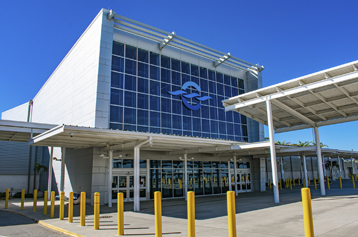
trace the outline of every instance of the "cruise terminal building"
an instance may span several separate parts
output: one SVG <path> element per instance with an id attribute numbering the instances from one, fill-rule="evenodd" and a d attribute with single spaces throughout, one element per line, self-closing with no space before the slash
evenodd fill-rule
<path id="1" fill-rule="evenodd" d="M 193 190 L 197 196 L 222 194 L 234 189 L 235 193 L 266 190 L 267 182 L 272 176 L 270 160 L 270 143 L 264 140 L 263 123 L 258 117 L 252 119 L 232 110 L 225 111 L 222 101 L 233 105 L 235 97 L 262 88 L 262 67 L 240 59 L 228 53 L 224 53 L 176 35 L 117 14 L 113 11 L 102 9 L 61 62 L 34 98 L 29 102 L 2 113 L 0 124 L 1 149 L 11 146 L 16 142 L 42 148 L 42 157 L 48 157 L 49 170 L 48 189 L 64 191 L 66 196 L 72 191 L 76 193 L 87 192 L 87 202 L 93 203 L 94 192 L 101 192 L 101 204 L 113 205 L 119 192 L 123 192 L 125 201 L 134 201 L 134 211 L 140 211 L 140 201 L 153 199 L 154 191 L 162 191 L 162 198 L 185 198 L 186 192 Z M 296 179 L 304 173 L 299 162 L 303 149 L 277 146 L 277 155 L 281 156 L 281 170 L 275 173 L 281 174 L 281 178 L 291 178 L 283 174 L 284 158 L 290 165 L 290 175 Z M 315 149 L 305 149 L 306 156 L 310 158 L 312 175 L 318 177 L 319 165 Z M 355 152 L 350 153 L 331 149 L 322 150 L 322 154 L 334 158 L 351 158 Z M 355 167 L 354 163 L 341 163 L 348 178 L 348 166 Z M 357 172 L 352 167 L 350 173 Z M 8 155 L 9 162 L 14 158 Z"/>

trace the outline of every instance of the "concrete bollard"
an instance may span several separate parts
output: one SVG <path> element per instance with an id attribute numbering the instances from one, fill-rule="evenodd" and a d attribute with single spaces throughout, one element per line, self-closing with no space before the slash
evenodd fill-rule
<path id="1" fill-rule="evenodd" d="M 353 189 L 355 189 L 355 185 L 354 176 L 353 175 L 351 176 L 353 185 Z"/>
<path id="2" fill-rule="evenodd" d="M 341 177 L 339 177 L 340 185 L 340 189 L 342 189 L 342 181 Z"/>
<path id="3" fill-rule="evenodd" d="M 69 195 L 68 213 L 68 222 L 71 223 L 73 222 L 73 199 L 74 195 L 73 192 L 70 192 Z"/>
<path id="4" fill-rule="evenodd" d="M 5 209 L 8 209 L 9 193 L 9 189 L 6 189 L 5 205 Z"/>
<path id="5" fill-rule="evenodd" d="M 161 192 L 157 191 L 155 192 L 154 193 L 154 200 L 155 218 L 155 236 L 158 237 L 162 237 L 162 213 L 161 196 Z"/>
<path id="6" fill-rule="evenodd" d="M 94 195 L 94 228 L 95 230 L 99 229 L 99 223 L 100 207 L 100 193 L 98 192 L 97 191 Z"/>
<path id="7" fill-rule="evenodd" d="M 124 208 L 123 193 L 118 193 L 117 196 L 117 203 L 118 221 L 118 234 L 119 236 L 124 235 Z"/>
<path id="8" fill-rule="evenodd" d="M 86 194 L 85 192 L 81 192 L 81 196 L 80 209 L 80 226 L 85 226 L 85 222 L 86 208 Z"/>
<path id="9" fill-rule="evenodd" d="M 311 198 L 310 189 L 308 188 L 302 188 L 301 191 L 302 199 L 303 213 L 304 223 L 305 233 L 305 237 L 314 237 L 314 233 L 313 222 L 312 213 Z"/>
<path id="10" fill-rule="evenodd" d="M 233 191 L 228 191 L 227 194 L 227 204 L 228 222 L 228 227 L 229 237 L 235 237 L 237 236 L 236 227 L 236 217 L 235 198 L 235 192 Z"/>
<path id="11" fill-rule="evenodd" d="M 317 189 L 317 185 L 315 177 L 313 180 L 314 180 L 314 185 L 316 191 Z"/>
<path id="12" fill-rule="evenodd" d="M 53 218 L 54 218 L 55 203 L 55 191 L 52 191 L 51 194 L 51 204 L 50 217 Z"/>
<path id="13" fill-rule="evenodd" d="M 330 189 L 329 177 L 327 175 L 326 179 L 327 183 L 327 188 Z"/>
<path id="14" fill-rule="evenodd" d="M 24 210 L 24 206 L 25 194 L 25 189 L 22 189 L 21 194 L 21 210 Z"/>
<path id="15" fill-rule="evenodd" d="M 188 237 L 195 237 L 195 194 L 193 191 L 189 191 L 187 194 L 187 207 L 188 225 Z"/>
<path id="16" fill-rule="evenodd" d="M 60 192 L 60 206 L 59 215 L 59 219 L 62 220 L 64 219 L 64 204 L 65 192 L 61 191 L 63 192 Z"/>
<path id="17" fill-rule="evenodd" d="M 44 191 L 44 202 L 43 215 L 47 215 L 47 208 L 48 202 L 47 204 L 48 200 L 48 191 Z"/>

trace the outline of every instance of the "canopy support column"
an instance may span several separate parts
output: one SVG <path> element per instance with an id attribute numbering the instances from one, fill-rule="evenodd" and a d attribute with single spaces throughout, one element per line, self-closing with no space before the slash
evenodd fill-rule
<path id="1" fill-rule="evenodd" d="M 303 153 L 302 155 L 303 163 L 304 168 L 303 166 L 305 181 L 305 187 L 308 187 L 308 179 L 307 170 L 306 157 Z"/>
<path id="2" fill-rule="evenodd" d="M 113 160 L 113 150 L 109 150 L 109 163 L 108 168 L 109 166 L 108 181 L 108 187 L 107 191 L 108 195 L 108 207 L 112 207 L 112 176 Z"/>
<path id="3" fill-rule="evenodd" d="M 48 200 L 50 200 L 51 193 L 52 187 L 52 177 L 53 167 L 52 169 L 53 165 L 53 147 L 50 148 L 50 153 L 48 169 L 48 184 L 47 188 L 48 194 Z"/>
<path id="4" fill-rule="evenodd" d="M 231 168 L 230 163 L 231 163 L 229 159 L 228 164 L 228 179 L 229 191 L 232 191 L 232 187 L 231 172 Z"/>
<path id="5" fill-rule="evenodd" d="M 322 158 L 320 142 L 318 127 L 314 127 L 315 138 L 316 144 L 317 155 L 318 167 L 320 182 L 320 186 L 321 194 L 322 196 L 326 195 L 325 187 L 324 182 L 323 167 L 322 162 Z"/>
<path id="6" fill-rule="evenodd" d="M 260 158 L 260 188 L 261 192 L 267 191 L 266 190 L 266 158 Z"/>
<path id="7" fill-rule="evenodd" d="M 61 171 L 60 188 L 60 192 L 63 192 L 64 191 L 65 183 L 65 166 L 66 168 L 65 164 L 66 148 L 64 147 L 62 147 L 62 151 L 61 164 Z"/>
<path id="8" fill-rule="evenodd" d="M 188 184 L 188 179 L 187 164 L 187 154 L 185 151 L 184 156 L 184 192 L 185 200 L 187 200 Z"/>
<path id="9" fill-rule="evenodd" d="M 238 195 L 237 184 L 237 180 L 238 182 L 237 177 L 237 158 L 235 154 L 234 157 L 234 176 L 235 192 L 235 196 Z M 240 183 L 240 180 L 239 181 Z"/>
<path id="10" fill-rule="evenodd" d="M 277 166 L 276 155 L 274 139 L 273 126 L 272 113 L 271 106 L 271 102 L 267 97 L 266 101 L 267 111 L 267 117 L 269 133 L 271 157 L 272 173 L 273 186 L 274 196 L 274 201 L 275 203 L 279 203 L 279 190 L 278 185 L 277 170 Z"/>
<path id="11" fill-rule="evenodd" d="M 342 180 L 342 174 L 341 161 L 340 157 L 338 155 L 337 161 L 338 159 L 339 173 Z"/>

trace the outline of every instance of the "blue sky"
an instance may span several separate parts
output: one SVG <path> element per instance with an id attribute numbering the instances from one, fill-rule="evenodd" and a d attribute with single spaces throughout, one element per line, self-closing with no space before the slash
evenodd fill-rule
<path id="1" fill-rule="evenodd" d="M 358 35 L 356 24 L 357 18 L 358 1 L 319 1 L 250 0 L 242 1 L 186 1 L 134 1 L 114 0 L 88 1 L 1 1 L 0 6 L 2 10 L 0 17 L 2 35 L 0 39 L 0 86 L 0 113 L 32 99 L 59 63 L 101 8 L 114 9 L 117 13 L 168 31 L 174 31 L 179 35 L 251 62 L 266 66 L 263 72 L 264 87 L 358 59 L 356 46 Z M 358 121 L 319 128 L 322 142 L 333 148 L 358 150 L 355 140 L 355 135 L 358 131 Z M 305 130 L 275 135 L 275 140 L 292 142 L 313 140 L 311 128 Z"/>

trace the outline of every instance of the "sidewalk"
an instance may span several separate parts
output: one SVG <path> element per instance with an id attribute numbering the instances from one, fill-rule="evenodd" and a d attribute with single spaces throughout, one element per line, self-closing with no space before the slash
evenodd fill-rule
<path id="1" fill-rule="evenodd" d="M 236 199 L 237 227 L 238 236 L 248 236 L 252 237 L 265 236 L 304 236 L 300 187 L 295 186 L 293 190 L 285 189 L 280 190 L 280 204 L 274 204 L 272 191 L 239 194 Z M 327 196 L 321 197 L 319 191 L 310 186 L 312 194 L 312 201 L 315 236 L 354 236 L 358 227 L 358 217 L 356 213 L 358 209 L 358 189 L 347 188 L 342 190 L 338 189 L 327 190 Z M 43 216 L 43 201 L 39 200 L 36 214 L 32 212 L 32 200 L 25 200 L 25 209 L 20 211 L 20 199 L 11 199 L 8 210 L 14 212 L 23 214 L 31 218 L 38 220 L 42 223 L 74 233 L 74 236 L 117 236 L 117 221 L 116 204 L 111 208 L 101 206 L 100 230 L 93 230 L 93 206 L 87 206 L 86 213 L 86 226 L 81 227 L 79 221 L 80 205 L 74 205 L 74 223 L 68 223 L 67 216 L 68 205 L 65 205 L 65 220 L 59 220 L 58 215 L 59 201 L 56 201 L 55 218 L 49 218 L 50 209 L 48 205 L 48 216 Z M 196 197 L 196 236 L 227 236 L 226 195 Z M 132 212 L 132 203 L 125 203 L 125 235 L 138 236 L 154 236 L 155 230 L 153 200 L 141 202 L 141 212 Z M 162 201 L 163 223 L 163 235 L 170 235 L 174 237 L 187 236 L 186 203 L 183 199 L 168 199 Z M 4 200 L 0 200 L 0 210 L 4 210 Z"/>

